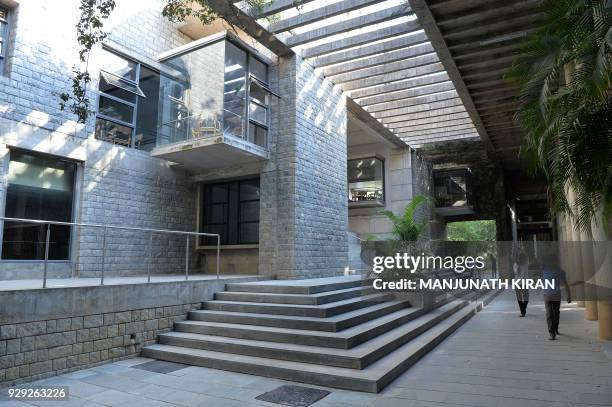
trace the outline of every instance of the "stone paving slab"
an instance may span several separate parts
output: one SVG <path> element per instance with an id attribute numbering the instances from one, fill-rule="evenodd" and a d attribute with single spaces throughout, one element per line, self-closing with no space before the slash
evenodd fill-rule
<path id="1" fill-rule="evenodd" d="M 612 406 L 612 358 L 603 350 L 610 346 L 596 339 L 596 323 L 584 320 L 584 311 L 573 304 L 562 304 L 560 335 L 557 341 L 548 341 L 543 306 L 537 293 L 532 293 L 527 318 L 519 318 L 514 293 L 509 291 L 501 294 L 495 300 L 379 394 L 368 394 L 327 388 L 319 386 L 306 386 L 331 391 L 329 395 L 314 403 L 313 407 L 459 407 L 567 407 Z M 146 358 L 133 358 L 49 379 L 32 384 L 70 385 L 71 400 L 67 402 L 15 402 L 0 398 L 0 407 L 47 406 L 196 406 L 217 407 L 280 406 L 255 399 L 259 395 L 291 382 L 192 366 L 166 373 L 152 372 L 132 367 L 152 361 Z"/>

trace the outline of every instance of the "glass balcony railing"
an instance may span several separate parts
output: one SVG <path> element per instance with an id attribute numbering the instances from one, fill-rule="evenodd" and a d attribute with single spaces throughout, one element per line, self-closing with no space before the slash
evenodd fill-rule
<path id="1" fill-rule="evenodd" d="M 165 145 L 190 140 L 194 140 L 211 137 L 224 136 L 230 136 L 245 139 L 245 119 L 241 116 L 228 110 L 206 110 L 195 113 L 191 113 L 186 109 L 183 111 L 179 111 L 169 120 L 162 122 L 158 131 L 158 145 Z"/>

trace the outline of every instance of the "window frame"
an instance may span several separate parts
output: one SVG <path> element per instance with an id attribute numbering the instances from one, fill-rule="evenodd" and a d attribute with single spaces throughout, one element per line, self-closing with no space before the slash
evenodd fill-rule
<path id="1" fill-rule="evenodd" d="M 131 128 L 131 137 L 129 145 L 125 145 L 97 137 L 97 133 L 94 137 L 98 140 L 122 147 L 142 150 L 136 147 L 136 129 L 137 125 L 138 109 L 140 98 L 144 98 L 148 97 L 142 91 L 140 87 L 140 79 L 142 62 L 134 58 L 128 57 L 104 46 L 103 52 L 110 53 L 118 57 L 136 64 L 136 72 L 135 76 L 139 81 L 134 81 L 119 76 L 104 69 L 100 69 L 100 74 L 98 78 L 98 87 L 97 91 L 98 95 L 96 113 L 96 123 L 98 118 L 112 123 Z M 136 88 L 138 92 L 117 86 L 118 88 L 135 95 L 135 102 L 131 102 L 126 100 L 109 94 L 100 90 L 100 77 L 104 77 L 104 75 L 109 75 L 117 79 L 119 83 L 124 82 Z M 100 101 L 102 97 L 112 100 L 116 102 L 130 107 L 133 109 L 131 122 L 127 122 L 122 120 L 110 117 L 100 112 Z M 161 71 L 148 65 L 144 64 L 150 70 L 161 76 Z"/>
<path id="2" fill-rule="evenodd" d="M 223 243 L 224 239 L 223 233 L 221 235 L 221 247 L 229 247 L 244 248 L 257 247 L 259 244 L 259 235 L 256 242 L 248 242 L 242 243 L 240 237 L 240 226 L 243 224 L 254 223 L 261 224 L 261 213 L 259 208 L 258 221 L 241 221 L 240 218 L 242 211 L 242 204 L 252 202 L 261 202 L 261 195 L 256 199 L 252 199 L 242 200 L 240 191 L 241 183 L 246 183 L 256 181 L 261 192 L 261 178 L 249 176 L 236 179 L 232 179 L 200 183 L 198 187 L 197 223 L 199 232 L 210 233 L 215 233 L 209 230 L 204 230 L 205 214 L 205 207 L 212 205 L 205 202 L 206 196 L 205 188 L 216 185 L 225 185 L 227 189 L 227 212 L 225 222 L 221 223 L 214 223 L 217 225 L 224 225 L 225 233 L 227 237 L 233 233 L 236 237 L 235 241 L 231 240 L 226 240 L 227 243 Z M 198 249 L 216 248 L 216 244 L 209 243 L 204 239 L 198 239 L 197 244 Z M 232 200 L 232 185 L 235 185 L 234 200 Z M 236 215 L 235 221 L 230 219 L 231 215 Z M 232 224 L 235 230 L 230 231 Z"/>
<path id="3" fill-rule="evenodd" d="M 6 37 L 0 37 L 0 75 L 3 75 L 4 73 L 6 62 L 6 51 L 8 44 L 10 36 L 11 30 L 11 9 L 5 6 L 0 5 L 0 10 L 4 12 L 5 17 L 0 19 L 0 24 L 5 24 Z"/>
<path id="4" fill-rule="evenodd" d="M 362 207 L 385 206 L 386 202 L 386 173 L 385 158 L 376 154 L 374 155 L 360 156 L 347 159 L 347 169 L 350 161 L 366 160 L 373 159 L 378 160 L 381 164 L 381 170 L 382 178 L 381 176 L 382 186 L 382 198 L 380 199 L 369 200 L 359 201 L 352 201 L 349 199 L 347 199 L 349 207 Z M 347 172 L 347 197 L 350 192 L 349 186 L 351 182 Z"/>
<path id="5" fill-rule="evenodd" d="M 70 223 L 74 223 L 79 215 L 79 206 L 77 205 L 81 190 L 79 181 L 82 176 L 82 168 L 83 162 L 65 157 L 47 153 L 10 146 L 8 150 L 8 158 L 5 162 L 4 170 L 7 175 L 8 173 L 12 153 L 16 152 L 26 154 L 34 155 L 67 162 L 75 165 L 72 190 L 72 206 Z M 68 242 L 68 255 L 66 259 L 49 259 L 48 263 L 73 263 L 75 259 L 76 240 L 78 239 L 75 226 L 70 225 L 70 238 Z M 4 239 L 4 223 L 7 221 L 0 221 L 0 263 L 44 263 L 46 260 L 30 259 L 6 259 L 2 257 L 2 250 Z M 6 218 L 6 211 L 7 195 L 9 183 L 7 178 L 4 184 L 4 199 L 2 203 L 2 213 Z"/>

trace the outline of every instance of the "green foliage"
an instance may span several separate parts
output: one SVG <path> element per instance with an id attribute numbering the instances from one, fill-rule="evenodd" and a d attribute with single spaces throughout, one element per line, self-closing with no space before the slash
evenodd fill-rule
<path id="1" fill-rule="evenodd" d="M 59 107 L 62 111 L 67 109 L 77 116 L 77 121 L 84 124 L 89 116 L 94 113 L 89 107 L 90 103 L 87 93 L 87 87 L 92 80 L 88 72 L 88 63 L 90 52 L 94 45 L 106 38 L 106 33 L 102 30 L 103 26 L 103 20 L 107 19 L 115 6 L 115 0 L 81 0 L 79 8 L 81 13 L 77 25 L 77 41 L 80 47 L 79 54 L 80 61 L 85 64 L 84 68 L 73 66 L 72 70 L 74 75 L 72 80 L 71 93 L 64 92 L 59 95 L 60 101 Z"/>
<path id="2" fill-rule="evenodd" d="M 205 25 L 211 24 L 215 19 L 224 17 L 215 12 L 215 11 L 209 4 L 208 0 L 168 0 L 162 11 L 163 16 L 174 22 L 182 22 L 188 17 L 192 16 L 198 19 Z M 256 16 L 261 14 L 265 6 L 272 4 L 275 0 L 245 0 L 246 5 L 251 15 Z M 270 16 L 265 18 L 269 21 L 274 21 L 278 16 Z"/>
<path id="3" fill-rule="evenodd" d="M 494 220 L 482 220 L 480 221 L 474 221 L 452 222 L 447 225 L 447 240 L 452 241 L 469 241 L 467 242 L 483 241 L 494 242 L 496 239 L 496 225 Z"/>
<path id="4" fill-rule="evenodd" d="M 519 86 L 517 120 L 526 132 L 525 144 L 522 151 L 535 171 L 540 171 L 549 179 L 552 202 L 552 214 L 564 213 L 574 218 L 580 229 L 590 233 L 591 221 L 600 221 L 595 214 L 603 207 L 604 219 L 609 219 L 612 214 L 612 110 L 610 86 L 612 82 L 612 2 L 605 0 L 547 0 L 543 6 L 545 16 L 536 33 L 528 38 L 521 53 L 507 77 Z M 569 202 L 566 195 L 568 186 L 576 193 L 575 202 Z"/>
<path id="5" fill-rule="evenodd" d="M 388 210 L 379 211 L 393 222 L 393 232 L 400 241 L 411 242 L 417 241 L 426 227 L 427 223 L 426 219 L 418 223 L 415 218 L 416 211 L 423 205 L 430 203 L 430 198 L 424 196 L 416 195 L 406 207 L 402 215 L 398 216 Z"/>

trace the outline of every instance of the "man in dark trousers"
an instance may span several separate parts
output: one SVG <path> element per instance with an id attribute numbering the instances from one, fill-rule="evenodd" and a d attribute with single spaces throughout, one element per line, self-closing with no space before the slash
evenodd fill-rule
<path id="1" fill-rule="evenodd" d="M 551 253 L 545 256 L 543 264 L 543 280 L 554 282 L 554 288 L 543 289 L 543 294 L 545 305 L 548 330 L 550 335 L 549 340 L 555 340 L 557 335 L 559 335 L 560 306 L 561 300 L 561 285 L 564 285 L 567 295 L 567 301 L 571 304 L 571 295 L 569 285 L 566 279 L 566 274 L 559 266 L 555 255 Z"/>

